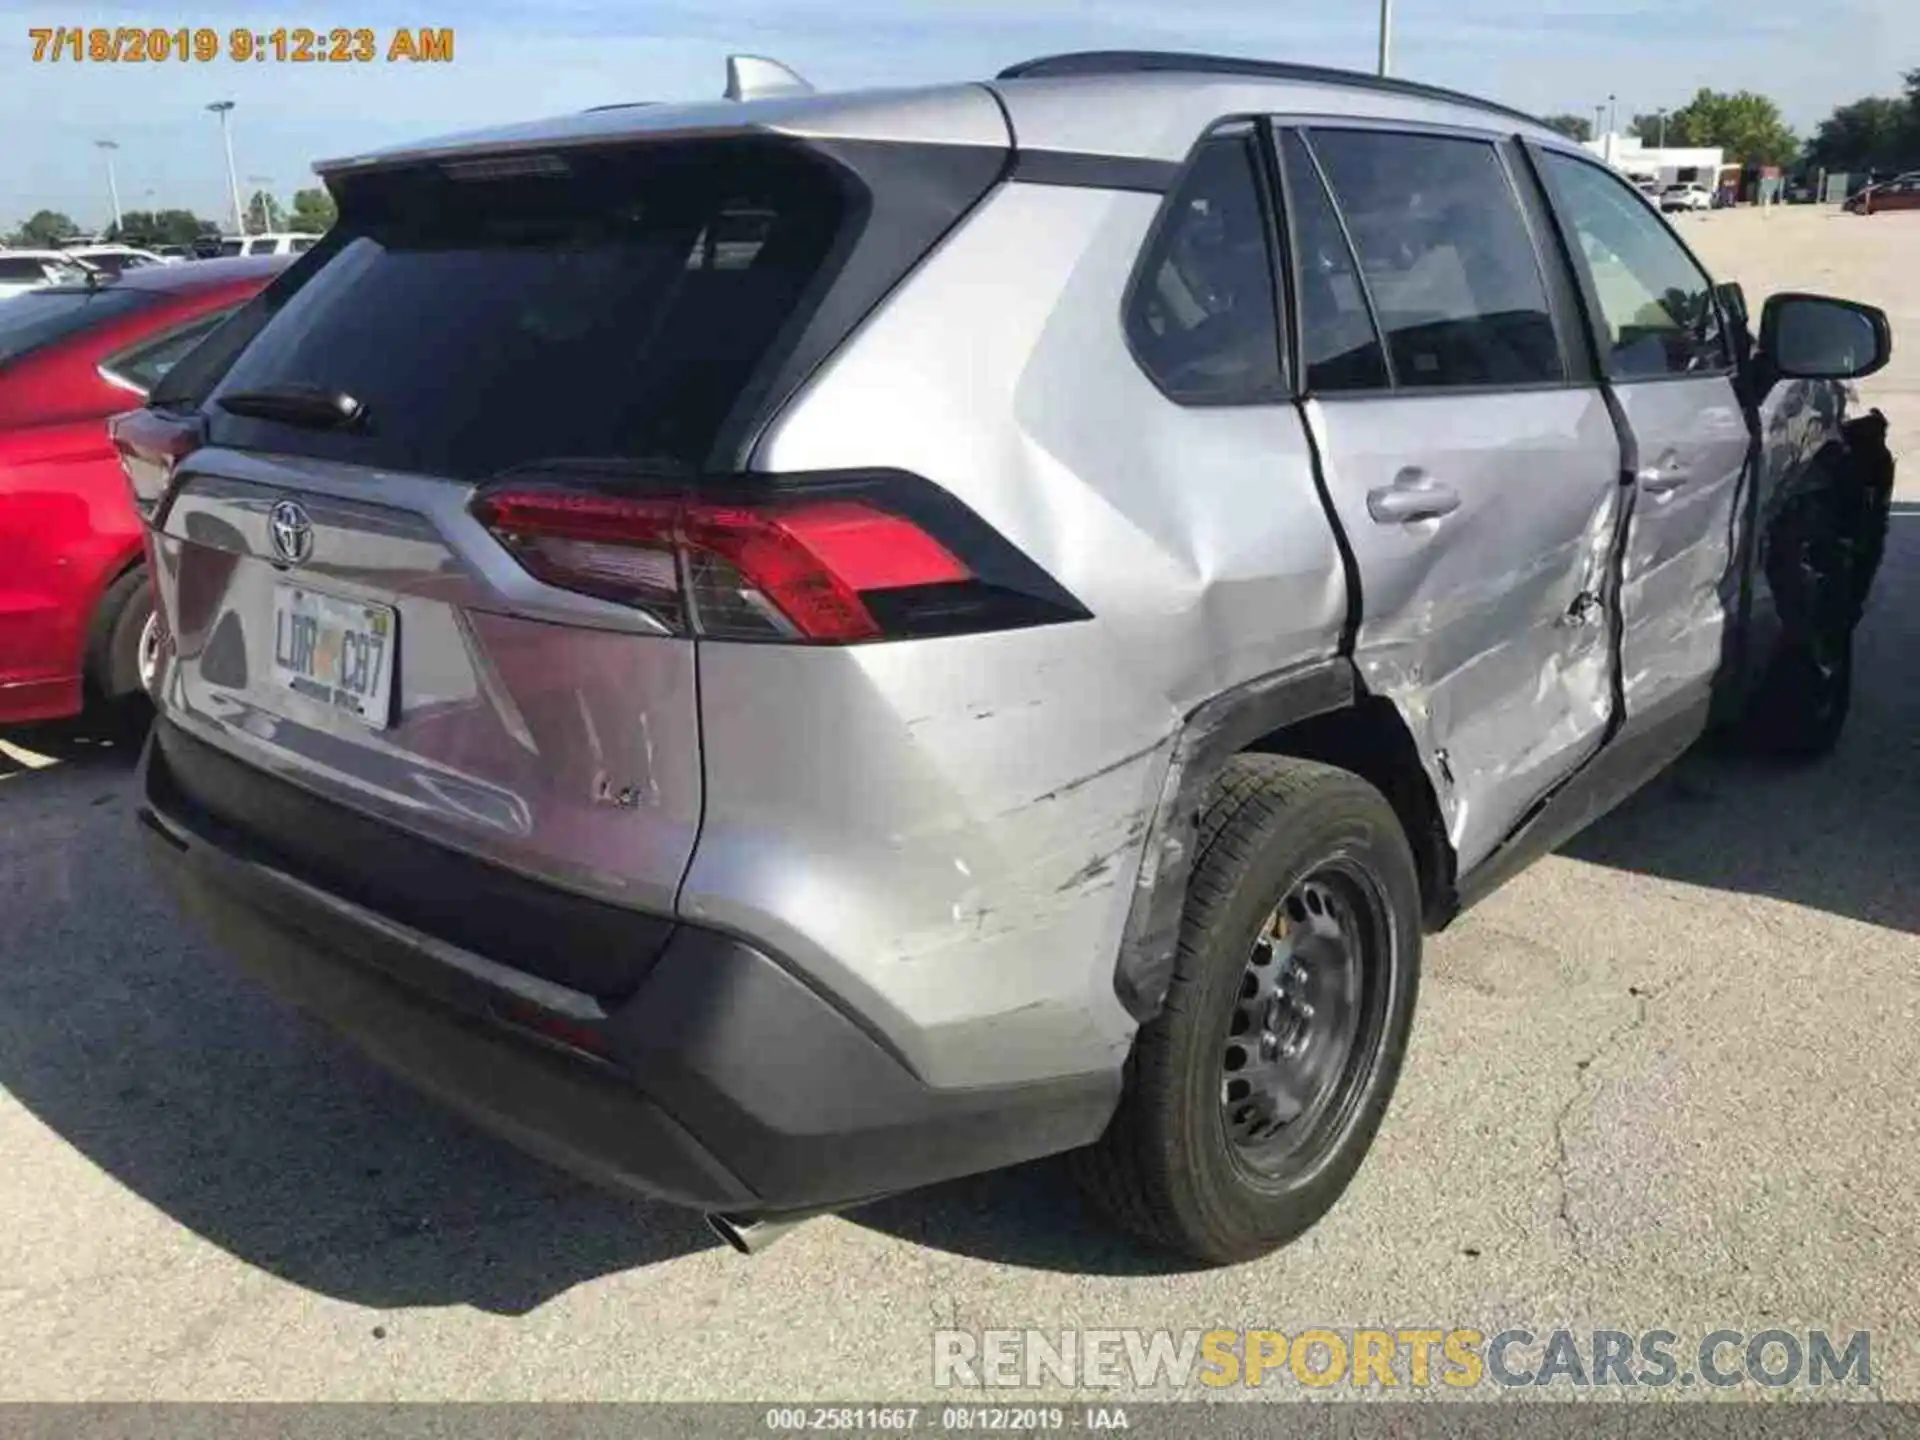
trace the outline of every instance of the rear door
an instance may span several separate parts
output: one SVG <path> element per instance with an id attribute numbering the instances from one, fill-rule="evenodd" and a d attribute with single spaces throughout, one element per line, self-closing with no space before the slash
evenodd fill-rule
<path id="1" fill-rule="evenodd" d="M 1572 299 L 1564 272 L 1541 261 L 1542 216 L 1521 196 L 1499 143 L 1464 134 L 1319 127 L 1282 134 L 1307 414 L 1333 503 L 1357 560 L 1362 601 L 1354 656 L 1368 689 L 1393 701 L 1421 746 L 1463 873 L 1485 858 L 1546 794 L 1599 750 L 1614 710 L 1609 573 L 1621 501 L 1617 439 L 1602 394 L 1568 341 Z"/>
<path id="2" fill-rule="evenodd" d="M 1734 386 L 1734 356 L 1710 280 L 1667 225 L 1651 214 L 1609 169 L 1567 152 L 1543 149 L 1536 153 L 1595 320 L 1597 350 L 1629 435 L 1633 490 L 1621 582 L 1623 686 L 1627 725 L 1637 732 L 1670 720 L 1678 724 L 1707 703 L 1739 601 L 1737 521 L 1752 438 Z"/>

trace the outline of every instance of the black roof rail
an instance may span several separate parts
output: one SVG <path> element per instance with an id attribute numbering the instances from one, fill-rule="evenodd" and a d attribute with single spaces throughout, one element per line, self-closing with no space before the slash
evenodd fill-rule
<path id="1" fill-rule="evenodd" d="M 996 79 L 1006 80 L 1156 73 L 1215 74 L 1333 85 L 1465 105 L 1538 125 L 1544 123 L 1534 115 L 1482 98 L 1423 83 L 1322 66 L 1211 55 L 1152 51 L 1090 51 L 1068 53 L 1020 62 L 1000 72 Z"/>

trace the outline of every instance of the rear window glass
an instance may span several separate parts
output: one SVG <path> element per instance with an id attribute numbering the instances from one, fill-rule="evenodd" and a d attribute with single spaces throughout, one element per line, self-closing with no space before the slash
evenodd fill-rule
<path id="1" fill-rule="evenodd" d="M 1137 358 L 1171 400 L 1207 404 L 1271 401 L 1282 393 L 1279 327 L 1272 254 L 1257 178 L 1258 155 L 1251 135 L 1213 137 L 1202 144 L 1180 188 L 1172 195 L 1129 302 L 1127 332 Z"/>
<path id="2" fill-rule="evenodd" d="M 119 253 L 92 254 L 84 258 L 89 265 L 98 270 L 117 276 L 126 270 L 150 265 L 154 262 L 142 256 Z"/>
<path id="3" fill-rule="evenodd" d="M 17 295 L 0 304 L 0 364 L 78 334 L 95 325 L 117 319 L 152 303 L 156 297 L 150 293 L 107 287 L 96 290 L 41 289 Z"/>
<path id="4" fill-rule="evenodd" d="M 130 351 L 123 352 L 106 363 L 106 368 L 123 380 L 149 392 L 187 355 L 233 312 L 227 308 Z"/>
<path id="5" fill-rule="evenodd" d="M 733 141 L 578 154 L 515 166 L 469 163 L 460 179 L 436 169 L 369 175 L 349 187 L 323 265 L 289 294 L 220 382 L 208 407 L 218 442 L 471 479 L 535 461 L 619 458 L 700 463 L 759 365 L 820 289 L 837 240 L 856 207 L 835 170 L 788 147 Z M 366 419 L 352 431 L 323 430 L 222 412 L 220 396 L 291 385 L 343 392 L 362 403 Z"/>
<path id="6" fill-rule="evenodd" d="M 54 283 L 59 284 L 83 282 L 87 272 L 85 267 L 71 260 L 59 258 L 0 256 L 0 281 L 12 283 Z"/>

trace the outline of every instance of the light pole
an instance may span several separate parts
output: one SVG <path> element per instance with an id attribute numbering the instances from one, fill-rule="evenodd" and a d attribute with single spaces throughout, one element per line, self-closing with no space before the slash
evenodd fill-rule
<path id="1" fill-rule="evenodd" d="M 236 235 L 245 236 L 246 228 L 235 167 L 228 116 L 235 107 L 235 102 L 229 100 L 210 104 L 204 107 L 219 116 L 224 147 Z"/>
<path id="2" fill-rule="evenodd" d="M 1381 0 L 1380 9 L 1378 52 L 1378 73 L 1382 78 L 1390 74 L 1391 46 L 1392 0 Z"/>
<path id="3" fill-rule="evenodd" d="M 114 165 L 114 153 L 119 148 L 116 142 L 109 140 L 99 140 L 94 143 L 103 153 L 105 158 L 113 221 L 113 226 L 116 239 L 121 238 L 122 222 L 122 213 L 118 193 Z"/>
<path id="4" fill-rule="evenodd" d="M 1658 110 L 1658 148 L 1664 150 L 1666 141 L 1667 110 L 1663 107 Z"/>
<path id="5" fill-rule="evenodd" d="M 260 226 L 263 233 L 273 230 L 272 209 L 274 205 L 273 199 L 269 190 L 263 189 L 256 192 L 261 202 L 258 208 L 260 213 Z M 273 177 L 255 175 L 248 175 L 247 184 L 269 187 L 273 184 Z"/>
<path id="6" fill-rule="evenodd" d="M 1608 100 L 1608 133 L 1613 135 L 1617 130 L 1617 110 L 1616 97 L 1610 93 Z"/>

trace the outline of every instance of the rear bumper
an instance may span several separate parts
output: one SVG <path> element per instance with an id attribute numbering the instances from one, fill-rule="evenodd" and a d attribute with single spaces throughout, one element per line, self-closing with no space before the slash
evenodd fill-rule
<path id="1" fill-rule="evenodd" d="M 935 1090 L 925 1085 L 853 1017 L 744 940 L 680 923 L 634 994 L 614 1002 L 567 989 L 396 922 L 288 871 L 266 843 L 204 813 L 175 781 L 164 754 L 171 727 L 161 720 L 142 760 L 140 821 L 158 870 L 186 910 L 282 997 L 319 1017 L 402 1077 L 525 1149 L 603 1183 L 707 1210 L 764 1213 L 837 1206 L 1074 1148 L 1098 1137 L 1118 1101 L 1119 1071 L 995 1089 Z"/>

